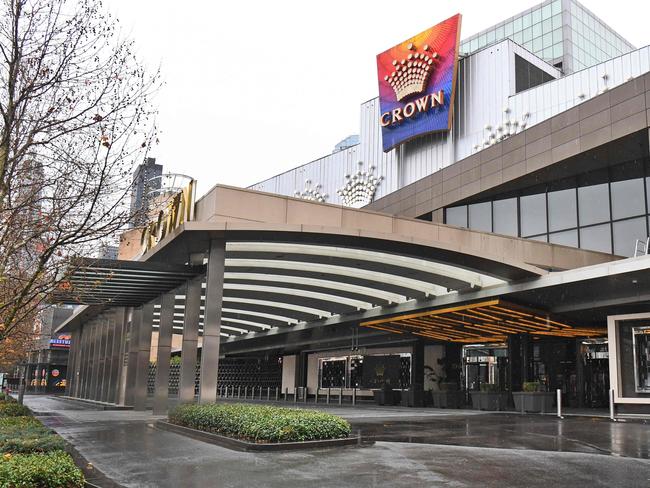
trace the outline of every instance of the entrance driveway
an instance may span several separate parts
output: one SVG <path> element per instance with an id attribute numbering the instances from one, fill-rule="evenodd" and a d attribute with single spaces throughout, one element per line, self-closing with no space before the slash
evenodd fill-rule
<path id="1" fill-rule="evenodd" d="M 371 446 L 281 453 L 247 453 L 237 452 L 152 428 L 153 416 L 147 412 L 88 410 L 53 398 L 25 397 L 32 410 L 48 414 L 41 419 L 61 434 L 94 466 L 119 484 L 130 487 L 386 487 L 531 487 L 556 488 L 582 486 L 599 487 L 650 487 L 650 462 L 647 458 L 650 441 L 650 425 L 635 423 L 611 423 L 603 419 L 571 418 L 560 420 L 550 417 L 420 409 L 361 407 L 331 407 L 327 409 L 350 419 L 355 431 L 376 442 Z"/>

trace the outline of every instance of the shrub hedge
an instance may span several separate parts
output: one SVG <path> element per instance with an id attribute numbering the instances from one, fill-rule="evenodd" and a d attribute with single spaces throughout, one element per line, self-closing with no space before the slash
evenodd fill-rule
<path id="1" fill-rule="evenodd" d="M 85 483 L 83 474 L 68 454 L 62 451 L 54 451 L 46 453 L 20 454 L 5 454 L 0 457 L 0 488 L 82 488 Z"/>
<path id="2" fill-rule="evenodd" d="M 344 438 L 350 436 L 351 428 L 347 421 L 334 415 L 317 411 L 267 406 L 236 404 L 206 404 L 200 405 L 188 404 L 178 406 L 170 412 L 169 419 L 171 423 L 248 441 L 261 442 L 290 442 Z"/>
<path id="3" fill-rule="evenodd" d="M 0 419 L 0 451 L 4 453 L 23 453 L 46 452 L 57 450 L 63 450 L 65 446 L 63 439 L 44 426 L 37 420 L 32 417 L 6 417 Z"/>
<path id="4" fill-rule="evenodd" d="M 2 392 L 0 392 L 0 402 L 16 402 L 16 401 L 13 397 L 6 393 Z"/>
<path id="5" fill-rule="evenodd" d="M 15 402 L 0 402 L 0 417 L 9 417 L 28 416 L 32 415 L 30 409 L 24 405 L 19 404 Z"/>
<path id="6" fill-rule="evenodd" d="M 64 450 L 65 444 L 62 438 L 33 418 L 30 409 L 11 400 L 0 400 L 0 488 L 82 488 L 85 483 L 83 473 L 75 464 L 72 458 Z"/>

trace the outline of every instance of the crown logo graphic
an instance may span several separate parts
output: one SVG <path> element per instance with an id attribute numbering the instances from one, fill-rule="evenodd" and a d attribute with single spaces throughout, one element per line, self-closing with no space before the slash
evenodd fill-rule
<path id="1" fill-rule="evenodd" d="M 303 191 L 295 191 L 294 196 L 301 199 L 323 203 L 328 199 L 329 195 L 325 194 L 321 192 L 322 187 L 319 183 L 312 187 L 312 181 L 309 179 L 305 179 L 305 187 Z"/>
<path id="2" fill-rule="evenodd" d="M 395 70 L 391 74 L 384 77 L 384 80 L 390 84 L 396 95 L 397 100 L 400 101 L 412 95 L 421 93 L 426 89 L 429 79 L 434 67 L 434 61 L 440 58 L 438 52 L 432 52 L 429 46 L 425 44 L 422 48 L 422 52 L 417 52 L 417 48 L 413 43 L 409 43 L 407 49 L 414 52 L 408 54 L 407 59 L 397 60 L 393 60 L 392 64 Z"/>
<path id="3" fill-rule="evenodd" d="M 362 171 L 363 161 L 358 163 L 359 169 L 354 175 L 346 174 L 345 176 L 346 182 L 344 186 L 336 191 L 341 198 L 344 205 L 356 208 L 360 208 L 371 203 L 373 201 L 376 190 L 384 176 L 374 176 L 374 166 L 370 166 L 368 171 Z"/>

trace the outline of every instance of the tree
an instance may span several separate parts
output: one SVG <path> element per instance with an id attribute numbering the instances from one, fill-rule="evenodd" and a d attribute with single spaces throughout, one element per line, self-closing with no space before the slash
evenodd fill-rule
<path id="1" fill-rule="evenodd" d="M 133 42 L 121 36 L 118 21 L 104 11 L 100 0 L 0 0 L 0 114 L 2 121 L 0 132 L 0 346 L 9 338 L 24 334 L 49 294 L 63 283 L 76 255 L 91 255 L 101 240 L 114 236 L 127 225 L 132 216 L 125 204 L 130 192 L 130 176 L 135 163 L 141 161 L 155 138 L 154 109 L 151 100 L 159 85 L 159 72 L 149 73 L 135 56 Z"/>

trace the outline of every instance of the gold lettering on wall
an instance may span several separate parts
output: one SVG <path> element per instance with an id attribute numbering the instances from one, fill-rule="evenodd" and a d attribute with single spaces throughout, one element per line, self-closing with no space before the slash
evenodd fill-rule
<path id="1" fill-rule="evenodd" d="M 142 231 L 141 242 L 143 252 L 146 252 L 159 243 L 163 238 L 185 222 L 190 221 L 194 219 L 195 180 L 191 180 L 189 184 L 169 199 L 165 208 L 158 213 L 157 219 L 146 225 Z"/>

